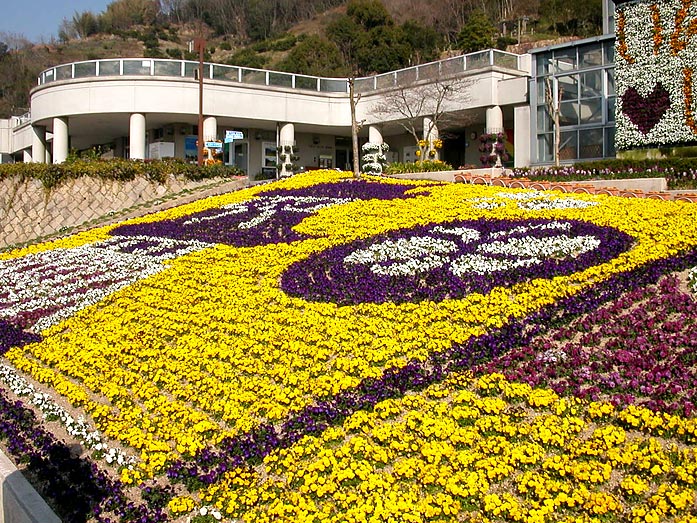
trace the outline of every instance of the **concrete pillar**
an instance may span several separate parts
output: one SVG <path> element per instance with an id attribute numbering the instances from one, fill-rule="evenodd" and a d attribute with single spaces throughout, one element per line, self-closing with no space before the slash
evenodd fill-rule
<path id="1" fill-rule="evenodd" d="M 371 125 L 368 130 L 368 143 L 383 144 L 384 140 L 380 130 L 377 126 Z"/>
<path id="2" fill-rule="evenodd" d="M 291 157 L 295 152 L 295 145 L 294 124 L 290 123 L 285 123 L 281 125 L 279 135 L 279 143 L 281 150 L 279 153 L 279 160 L 281 163 L 280 177 L 286 177 L 294 174 L 293 170 L 286 167 L 286 165 L 293 163 Z"/>
<path id="3" fill-rule="evenodd" d="M 32 144 L 32 150 L 31 155 L 33 163 L 45 163 L 47 154 L 46 147 L 46 130 L 45 126 L 32 126 L 33 133 Z"/>
<path id="4" fill-rule="evenodd" d="M 204 118 L 203 123 L 203 137 L 204 141 L 213 141 L 217 140 L 217 121 L 216 117 L 209 116 Z"/>
<path id="5" fill-rule="evenodd" d="M 496 105 L 486 109 L 486 133 L 497 133 L 504 132 L 503 115 L 502 111 L 500 106 Z"/>
<path id="6" fill-rule="evenodd" d="M 130 115 L 129 138 L 129 158 L 134 159 L 141 160 L 145 159 L 146 126 L 145 115 L 140 113 L 134 113 Z"/>
<path id="7" fill-rule="evenodd" d="M 28 149 L 24 149 L 22 152 L 23 157 L 22 159 L 23 163 L 30 163 L 33 161 L 32 152 Z"/>
<path id="8" fill-rule="evenodd" d="M 532 142 L 531 139 L 531 128 L 530 107 L 527 105 L 514 107 L 514 167 L 526 167 L 530 166 Z"/>
<path id="9" fill-rule="evenodd" d="M 67 159 L 69 150 L 69 145 L 68 122 L 67 118 L 53 118 L 53 163 L 56 164 L 62 163 Z"/>

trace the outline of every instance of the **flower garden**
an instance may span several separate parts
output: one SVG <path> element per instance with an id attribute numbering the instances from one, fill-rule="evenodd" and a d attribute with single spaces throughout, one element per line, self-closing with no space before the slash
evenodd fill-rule
<path id="1" fill-rule="evenodd" d="M 348 179 L 333 171 L 316 171 L 0 255 L 0 442 L 66 521 L 139 522 L 287 521 L 398 522 L 441 521 L 646 521 L 697 522 L 697 301 L 697 206 L 689 203 L 374 178 Z"/>

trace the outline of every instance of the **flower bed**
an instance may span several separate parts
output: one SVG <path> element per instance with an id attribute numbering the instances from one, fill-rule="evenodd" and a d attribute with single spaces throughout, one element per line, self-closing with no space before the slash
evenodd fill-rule
<path id="1" fill-rule="evenodd" d="M 214 198 L 0 256 L 0 273 L 9 284 L 0 294 L 0 344 L 11 367 L 0 375 L 12 393 L 40 409 L 29 387 L 15 385 L 14 368 L 87 416 L 76 437 L 92 441 L 91 471 L 110 474 L 108 493 L 89 498 L 86 519 L 130 521 L 239 519 L 246 521 L 338 520 L 415 521 L 451 518 L 533 520 L 588 518 L 689 521 L 694 512 L 697 424 L 690 409 L 694 347 L 675 325 L 694 325 L 695 300 L 686 293 L 671 301 L 672 280 L 661 280 L 662 293 L 643 294 L 665 274 L 697 266 L 696 206 L 682 203 L 381 179 L 343 180 L 340 173 L 320 171 Z M 655 308 L 673 307 L 662 322 L 665 338 L 642 333 L 621 355 L 612 344 L 633 329 L 617 308 L 656 298 Z M 614 367 L 654 348 L 644 367 L 613 375 Z M 683 343 L 680 353 L 664 355 L 662 346 Z M 682 361 L 681 372 L 666 377 L 666 366 Z M 633 378 L 650 388 L 632 396 Z M 599 323 L 602 331 L 574 334 Z M 551 366 L 551 357 L 570 364 Z"/>

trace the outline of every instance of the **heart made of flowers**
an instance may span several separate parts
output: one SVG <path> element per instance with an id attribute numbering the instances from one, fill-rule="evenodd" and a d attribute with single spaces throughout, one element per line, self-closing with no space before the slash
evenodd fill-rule
<path id="1" fill-rule="evenodd" d="M 660 82 L 654 86 L 652 91 L 645 96 L 640 94 L 633 86 L 628 87 L 622 96 L 622 110 L 634 125 L 645 135 L 649 133 L 658 123 L 663 117 L 671 105 L 670 94 Z"/>

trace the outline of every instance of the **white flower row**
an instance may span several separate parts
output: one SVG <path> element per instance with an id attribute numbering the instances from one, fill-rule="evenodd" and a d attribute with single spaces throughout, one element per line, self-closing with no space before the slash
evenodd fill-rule
<path id="1" fill-rule="evenodd" d="M 576 209 L 582 209 L 598 205 L 598 202 L 576 199 L 575 198 L 555 197 L 536 190 L 532 190 L 528 192 L 503 192 L 497 193 L 497 197 L 485 197 L 473 198 L 468 201 L 474 203 L 473 207 L 485 210 L 492 210 L 505 206 L 505 203 L 500 200 L 500 198 L 514 200 L 518 208 L 524 210 L 553 210 Z"/>
<path id="2" fill-rule="evenodd" d="M 0 378 L 9 388 L 12 392 L 18 396 L 27 398 L 29 402 L 41 411 L 44 418 L 55 419 L 59 421 L 70 435 L 78 440 L 89 449 L 102 453 L 107 463 L 119 466 L 131 466 L 137 461 L 135 457 L 127 454 L 118 448 L 111 447 L 104 442 L 101 433 L 89 425 L 82 417 L 74 418 L 64 409 L 55 403 L 50 395 L 39 392 L 10 366 L 4 364 L 0 366 Z"/>
<path id="3" fill-rule="evenodd" d="M 550 258 L 561 259 L 575 257 L 598 248 L 601 242 L 594 236 L 584 235 L 572 237 L 558 232 L 571 230 L 570 222 L 553 221 L 548 223 L 514 227 L 506 231 L 494 231 L 479 245 L 474 253 L 457 256 L 458 247 L 454 242 L 427 236 L 417 236 L 395 240 L 386 240 L 355 251 L 344 258 L 346 264 L 367 265 L 374 274 L 389 276 L 407 276 L 425 272 L 447 265 L 453 274 L 462 277 L 468 273 L 485 274 L 532 266 Z M 459 236 L 465 244 L 481 240 L 481 232 L 465 227 L 450 227 L 436 226 L 434 232 Z M 534 230 L 554 231 L 556 235 L 540 238 L 532 236 L 520 237 L 510 235 L 526 233 Z"/>
<path id="4" fill-rule="evenodd" d="M 344 263 L 369 265 L 372 272 L 380 275 L 393 276 L 404 276 L 428 271 L 441 266 L 449 261 L 449 257 L 442 255 L 457 251 L 457 246 L 454 242 L 428 237 L 412 237 L 407 239 L 402 238 L 395 241 L 389 240 L 372 245 L 366 249 L 357 250 L 344 259 Z M 390 265 L 381 265 L 387 262 L 397 262 Z"/>
<path id="5" fill-rule="evenodd" d="M 183 223 L 187 225 L 209 221 L 248 212 L 257 212 L 256 216 L 249 220 L 238 224 L 239 230 L 251 229 L 267 221 L 280 211 L 310 214 L 331 206 L 348 203 L 355 200 L 347 198 L 316 197 L 308 196 L 262 196 L 254 200 L 222 206 L 218 212 L 207 216 L 190 218 Z"/>
<path id="6" fill-rule="evenodd" d="M 139 235 L 137 236 L 116 236 L 101 242 L 94 243 L 90 247 L 97 248 L 101 248 L 119 253 L 124 253 L 139 256 L 147 256 L 152 259 L 160 262 L 178 257 L 193 252 L 205 249 L 212 246 L 210 244 L 194 240 L 182 240 L 160 237 L 155 237 Z M 142 247 L 138 245 L 144 243 L 150 244 L 146 247 Z"/>

